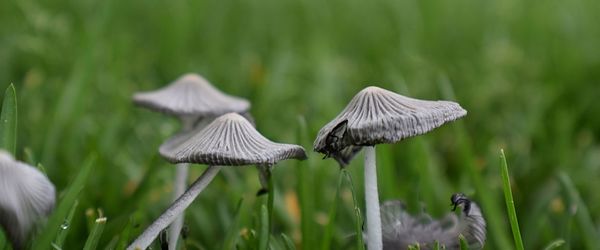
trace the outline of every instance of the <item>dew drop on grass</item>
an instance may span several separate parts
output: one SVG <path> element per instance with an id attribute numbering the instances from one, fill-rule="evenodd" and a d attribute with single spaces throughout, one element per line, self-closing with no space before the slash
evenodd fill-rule
<path id="1" fill-rule="evenodd" d="M 64 223 L 60 225 L 60 227 L 63 231 L 64 230 L 68 229 L 69 225 L 69 223 L 65 221 Z"/>

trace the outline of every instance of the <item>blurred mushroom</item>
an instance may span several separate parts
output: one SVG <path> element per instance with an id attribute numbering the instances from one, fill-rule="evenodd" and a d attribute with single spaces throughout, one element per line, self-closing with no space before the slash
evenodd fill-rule
<path id="1" fill-rule="evenodd" d="M 428 101 L 409 98 L 378 87 L 367 87 L 358 93 L 338 116 L 320 130 L 314 144 L 314 150 L 323 154 L 327 157 L 333 157 L 342 165 L 347 164 L 354 155 L 364 146 L 365 150 L 365 167 L 364 171 L 368 244 L 368 250 L 382 249 L 381 232 L 381 225 L 379 213 L 379 200 L 378 196 L 375 155 L 374 145 L 384 143 L 395 143 L 406 138 L 426 133 L 442 125 L 447 122 L 455 120 L 467 114 L 457 103 L 446 101 Z"/>
<path id="2" fill-rule="evenodd" d="M 216 119 L 197 134 L 170 150 L 168 155 L 162 155 L 172 163 L 181 163 L 186 162 L 210 165 L 207 169 L 189 188 L 182 196 L 178 199 L 156 220 L 130 245 L 127 249 L 147 248 L 160 232 L 190 205 L 197 196 L 209 183 L 223 166 L 257 165 L 261 167 L 270 168 L 280 161 L 288 159 L 306 159 L 305 150 L 299 145 L 274 143 L 263 136 L 243 117 L 235 113 L 228 113 Z"/>
<path id="3" fill-rule="evenodd" d="M 54 207 L 55 201 L 55 187 L 44 174 L 37 169 L 22 162 L 17 161 L 6 151 L 0 149 L 0 224 L 4 229 L 11 244 L 13 249 L 18 250 L 26 248 L 26 241 L 35 224 L 48 215 Z"/>
<path id="4" fill-rule="evenodd" d="M 214 87 L 204 78 L 196 74 L 185 74 L 166 87 L 153 91 L 138 93 L 134 94 L 133 99 L 135 104 L 157 111 L 178 117 L 182 122 L 182 131 L 159 147 L 159 151 L 164 151 L 174 146 L 194 133 L 194 128 L 200 129 L 218 116 L 230 112 L 235 112 L 246 113 L 250 106 L 247 100 L 227 95 L 223 93 Z M 174 183 L 173 202 L 185 191 L 188 173 L 188 164 L 184 163 L 177 165 L 176 173 Z M 169 237 L 170 249 L 175 249 L 183 223 L 183 214 L 173 224 L 170 228 Z"/>
<path id="5" fill-rule="evenodd" d="M 450 213 L 440 220 L 433 220 L 429 215 L 424 213 L 414 216 L 407 213 L 403 204 L 399 201 L 389 201 L 382 204 L 381 211 L 383 238 L 383 249 L 407 249 L 411 245 L 419 245 L 420 249 L 433 249 L 434 245 L 436 241 L 447 249 L 460 249 L 459 235 L 463 236 L 468 244 L 470 249 L 482 249 L 485 243 L 486 235 L 486 223 L 479 207 L 476 203 L 470 200 L 463 194 L 454 194 L 451 199 L 454 210 L 458 207 L 462 209 L 459 217 L 454 213 Z"/>

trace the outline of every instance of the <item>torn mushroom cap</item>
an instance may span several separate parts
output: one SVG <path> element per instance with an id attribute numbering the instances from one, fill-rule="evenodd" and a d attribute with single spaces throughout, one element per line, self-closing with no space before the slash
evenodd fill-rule
<path id="1" fill-rule="evenodd" d="M 133 101 L 137 104 L 157 111 L 162 112 L 183 118 L 187 116 L 195 117 L 200 116 L 216 116 L 231 112 L 245 112 L 250 108 L 250 104 L 247 100 L 240 98 L 231 96 L 223 93 L 211 85 L 207 80 L 196 74 L 185 74 L 169 85 L 158 90 L 134 94 Z"/>
<path id="2" fill-rule="evenodd" d="M 381 88 L 372 86 L 364 89 L 356 95 L 339 115 L 320 130 L 314 144 L 314 150 L 326 154 L 340 157 L 349 161 L 358 150 L 352 150 L 344 154 L 340 151 L 349 146 L 368 146 L 383 143 L 394 143 L 406 138 L 426 133 L 446 123 L 466 115 L 466 111 L 458 103 L 447 101 L 432 101 L 420 100 L 403 96 Z"/>
<path id="3" fill-rule="evenodd" d="M 283 144 L 272 142 L 260 134 L 245 118 L 238 114 L 234 113 L 228 113 L 216 119 L 195 135 L 181 143 L 163 156 L 172 163 L 195 163 L 211 165 L 233 166 L 246 165 L 253 165 L 270 166 L 275 164 L 279 161 L 287 159 L 306 159 L 306 155 L 304 150 L 301 146 L 289 144 Z"/>
<path id="4" fill-rule="evenodd" d="M 454 213 L 450 213 L 440 220 L 434 220 L 428 214 L 424 213 L 414 216 L 407 213 L 405 207 L 402 202 L 397 200 L 385 202 L 381 207 L 383 243 L 384 249 L 408 249 L 408 245 L 414 245 L 418 244 L 423 249 L 432 249 L 435 241 L 449 249 L 460 249 L 459 235 L 463 235 L 469 245 L 469 249 L 482 249 L 485 243 L 486 237 L 486 222 L 478 205 L 464 197 L 461 203 L 455 204 L 461 207 L 461 213 L 459 217 Z"/>
<path id="5" fill-rule="evenodd" d="M 24 249 L 27 237 L 35 224 L 41 219 L 49 214 L 54 207 L 55 201 L 55 187 L 44 174 L 37 169 L 24 163 L 17 161 L 6 151 L 0 149 L 0 224 L 4 229 L 13 246 L 13 249 Z"/>

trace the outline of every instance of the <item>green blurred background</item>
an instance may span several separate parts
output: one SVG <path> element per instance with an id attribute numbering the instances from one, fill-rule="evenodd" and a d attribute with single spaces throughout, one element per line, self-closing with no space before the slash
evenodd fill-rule
<path id="1" fill-rule="evenodd" d="M 600 237 L 600 108 L 600 0 L 557 1 L 479 0 L 428 1 L 408 0 L 253 1 L 247 0 L 168 1 L 51 1 L 0 1 L 0 89 L 15 83 L 19 107 L 17 158 L 42 163 L 59 192 L 67 188 L 91 154 L 97 157 L 83 193 L 64 249 L 80 249 L 89 235 L 89 221 L 98 207 L 109 220 L 100 242 L 101 249 L 123 237 L 123 229 L 131 219 L 137 227 L 130 237 L 134 237 L 169 205 L 174 168 L 156 154 L 159 145 L 179 129 L 178 120 L 132 106 L 131 93 L 159 88 L 187 72 L 198 72 L 224 92 L 250 99 L 258 130 L 274 141 L 302 144 L 310 154 L 306 162 L 283 161 L 275 170 L 276 189 L 274 235 L 285 233 L 302 249 L 316 249 L 324 243 L 323 234 L 335 193 L 339 170 L 336 163 L 312 152 L 312 143 L 319 128 L 333 118 L 359 90 L 371 84 L 420 99 L 447 99 L 457 101 L 470 113 L 464 118 L 428 134 L 393 145 L 378 146 L 380 200 L 403 199 L 416 214 L 421 208 L 438 217 L 449 211 L 450 194 L 463 191 L 481 205 L 489 223 L 486 249 L 509 249 L 513 246 L 500 179 L 499 150 L 505 148 L 512 177 L 513 191 L 526 249 L 540 249 L 555 239 L 565 239 L 564 248 L 591 249 Z M 232 229 L 236 205 L 243 197 L 239 227 L 233 228 L 237 241 L 242 243 L 256 226 L 257 215 L 264 198 L 254 196 L 259 187 L 256 168 L 241 168 L 224 170 L 187 211 L 188 249 L 216 249 Z M 344 185 L 333 226 L 332 249 L 353 248 L 353 209 L 348 186 Z M 361 154 L 350 166 L 359 201 L 363 201 Z M 197 177 L 205 167 L 193 166 L 191 179 Z"/>

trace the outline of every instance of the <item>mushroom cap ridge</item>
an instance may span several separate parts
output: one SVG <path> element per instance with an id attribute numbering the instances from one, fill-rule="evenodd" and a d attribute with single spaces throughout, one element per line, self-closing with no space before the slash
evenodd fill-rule
<path id="1" fill-rule="evenodd" d="M 160 152 L 168 161 L 175 163 L 195 163 L 211 165 L 231 166 L 252 165 L 264 165 L 268 166 L 276 164 L 279 161 L 287 159 L 306 159 L 306 154 L 304 150 L 301 146 L 290 144 L 275 143 L 262 136 L 245 118 L 236 113 L 228 113 L 217 118 L 198 133 L 167 152 Z"/>
<path id="2" fill-rule="evenodd" d="M 351 145 L 360 146 L 367 146 L 384 143 L 395 143 L 406 138 L 426 133 L 446 123 L 465 116 L 467 112 L 457 103 L 449 101 L 430 101 L 411 98 L 377 87 L 371 86 L 360 91 L 337 117 L 323 127 L 319 132 L 314 144 L 315 151 L 327 154 L 334 154 Z M 332 144 L 332 134 L 336 134 L 335 143 Z"/>
<path id="3" fill-rule="evenodd" d="M 225 94 L 213 86 L 205 79 L 197 74 L 185 74 L 170 84 L 157 90 L 145 92 L 135 93 L 133 99 L 135 104 L 157 111 L 169 114 L 175 116 L 216 116 L 231 112 L 236 112 L 241 113 L 246 111 L 250 108 L 250 104 L 247 100 Z"/>

